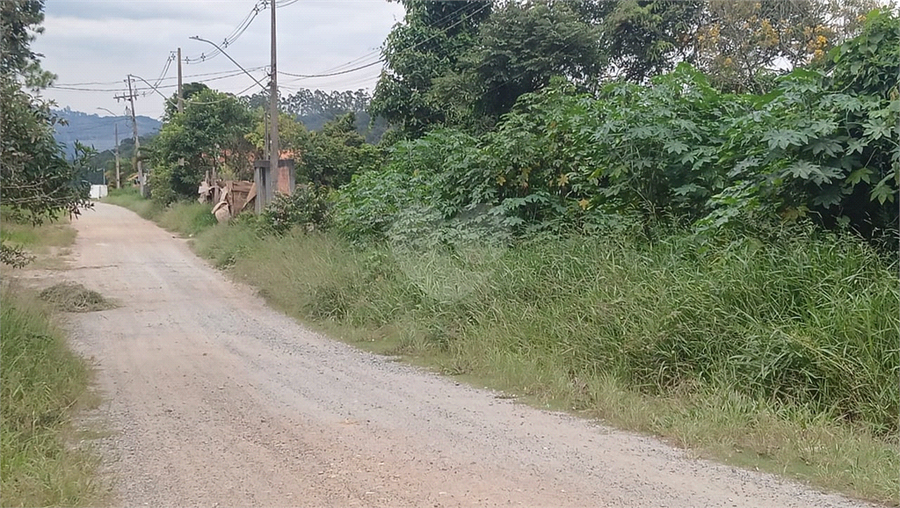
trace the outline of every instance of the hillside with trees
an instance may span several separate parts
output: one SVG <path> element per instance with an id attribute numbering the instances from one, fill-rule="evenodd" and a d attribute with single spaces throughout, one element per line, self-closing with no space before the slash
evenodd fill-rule
<path id="1" fill-rule="evenodd" d="M 121 143 L 126 139 L 133 139 L 133 130 L 130 116 L 111 117 L 74 111 L 69 108 L 51 111 L 60 121 L 55 125 L 54 134 L 56 141 L 64 146 L 66 155 L 70 158 L 74 155 L 76 141 L 102 152 L 115 147 L 115 127 L 118 123 L 118 136 Z M 138 114 L 137 119 L 138 131 L 141 138 L 154 135 L 160 129 L 161 121 Z"/>

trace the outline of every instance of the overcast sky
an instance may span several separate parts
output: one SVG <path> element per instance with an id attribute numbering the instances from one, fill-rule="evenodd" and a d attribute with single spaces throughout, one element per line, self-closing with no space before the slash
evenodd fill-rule
<path id="1" fill-rule="evenodd" d="M 219 44 L 237 28 L 257 4 L 256 0 L 46 0 L 44 30 L 33 44 L 33 49 L 44 55 L 42 62 L 44 68 L 58 75 L 55 86 L 77 88 L 82 90 L 47 89 L 44 96 L 57 102 L 58 106 L 108 116 L 97 108 L 102 107 L 122 114 L 126 105 L 112 97 L 126 90 L 125 79 L 129 72 L 154 84 L 162 72 L 170 53 L 181 47 L 183 58 L 195 58 L 215 51 L 215 47 L 188 38 L 196 35 Z M 377 51 L 395 22 L 402 20 L 403 10 L 400 4 L 379 0 L 278 0 L 277 15 L 278 71 L 299 74 L 321 74 L 371 53 L 377 52 L 349 66 L 353 67 L 378 60 Z M 211 59 L 183 64 L 184 82 L 204 81 L 211 87 L 221 91 L 246 94 L 254 93 L 259 87 L 223 54 Z M 247 30 L 225 51 L 247 70 L 268 65 L 270 60 L 270 10 L 260 11 Z M 299 87 L 329 90 L 373 88 L 381 67 L 374 65 L 363 70 L 328 78 L 300 79 L 279 75 L 281 95 L 291 94 Z M 164 99 L 138 79 L 138 91 L 148 94 L 136 100 L 136 114 L 160 118 L 164 109 Z M 173 61 L 158 89 L 168 97 L 175 91 L 177 71 Z M 250 72 L 263 84 L 267 83 L 266 68 Z M 209 76 L 191 77 L 191 75 L 217 73 Z"/>

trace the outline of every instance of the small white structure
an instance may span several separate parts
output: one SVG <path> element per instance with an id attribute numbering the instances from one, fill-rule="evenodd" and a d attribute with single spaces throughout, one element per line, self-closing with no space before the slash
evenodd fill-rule
<path id="1" fill-rule="evenodd" d="M 90 199 L 100 199 L 108 195 L 108 185 L 91 185 L 90 194 Z"/>

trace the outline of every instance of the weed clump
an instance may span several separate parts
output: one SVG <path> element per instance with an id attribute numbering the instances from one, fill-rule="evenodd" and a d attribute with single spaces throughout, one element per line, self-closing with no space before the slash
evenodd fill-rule
<path id="1" fill-rule="evenodd" d="M 105 298 L 99 293 L 88 289 L 79 283 L 64 282 L 52 286 L 41 291 L 40 296 L 41 299 L 53 305 L 60 310 L 66 312 L 90 312 L 106 310 L 115 308 L 115 304 Z"/>

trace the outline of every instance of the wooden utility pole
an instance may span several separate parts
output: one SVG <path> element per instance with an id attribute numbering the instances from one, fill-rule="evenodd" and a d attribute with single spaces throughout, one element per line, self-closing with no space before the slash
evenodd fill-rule
<path id="1" fill-rule="evenodd" d="M 184 107 L 183 96 L 182 68 L 182 61 L 181 50 L 180 46 L 177 50 L 177 54 L 178 64 L 177 68 L 178 76 L 178 111 L 179 113 L 183 112 Z"/>
<path id="2" fill-rule="evenodd" d="M 271 80 L 270 84 L 271 88 L 270 93 L 270 133 L 271 137 L 270 146 L 270 162 L 269 173 L 271 180 L 266 182 L 266 190 L 265 203 L 271 202 L 274 195 L 274 191 L 277 186 L 279 172 L 279 168 L 278 164 L 280 157 L 278 122 L 278 97 L 277 74 L 276 41 L 276 0 L 268 0 L 271 7 Z"/>
<path id="3" fill-rule="evenodd" d="M 116 100 L 127 99 L 130 101 L 131 108 L 131 113 L 135 146 L 134 162 L 137 169 L 141 196 L 146 198 L 144 177 L 142 169 L 142 164 L 140 158 L 140 146 L 134 104 L 134 99 L 136 96 L 132 89 L 132 77 L 129 73 L 127 80 L 129 92 L 127 96 L 125 95 L 115 96 Z"/>
<path id="4" fill-rule="evenodd" d="M 116 178 L 116 188 L 121 190 L 120 165 L 119 149 L 118 130 L 118 122 L 115 125 L 115 151 L 114 149 L 115 156 Z"/>

